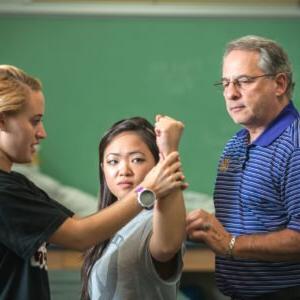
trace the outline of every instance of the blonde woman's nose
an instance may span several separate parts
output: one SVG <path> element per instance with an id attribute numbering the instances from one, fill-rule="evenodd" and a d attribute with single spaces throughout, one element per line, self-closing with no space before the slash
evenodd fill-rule
<path id="1" fill-rule="evenodd" d="M 38 127 L 38 128 L 37 132 L 38 138 L 43 139 L 47 137 L 47 134 L 44 126 L 43 123 L 40 123 Z"/>

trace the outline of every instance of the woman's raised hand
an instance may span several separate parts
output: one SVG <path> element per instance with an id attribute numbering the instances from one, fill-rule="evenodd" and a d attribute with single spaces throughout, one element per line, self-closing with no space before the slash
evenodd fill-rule
<path id="1" fill-rule="evenodd" d="M 174 151 L 178 151 L 179 142 L 184 128 L 184 124 L 183 123 L 172 118 L 167 116 L 157 115 L 156 118 L 155 126 L 156 138 L 156 142 L 160 152 L 163 156 L 163 157 L 170 153 Z"/>

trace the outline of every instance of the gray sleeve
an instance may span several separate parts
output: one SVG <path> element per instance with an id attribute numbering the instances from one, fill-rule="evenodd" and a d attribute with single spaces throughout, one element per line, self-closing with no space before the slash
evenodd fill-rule
<path id="1" fill-rule="evenodd" d="M 139 250 L 139 259 L 141 263 L 140 267 L 145 274 L 152 280 L 159 282 L 161 284 L 172 285 L 178 283 L 180 279 L 183 267 L 183 262 L 182 258 L 184 253 L 184 245 L 182 245 L 181 250 L 177 253 L 176 258 L 176 263 L 177 267 L 175 272 L 172 277 L 167 280 L 162 279 L 158 273 L 154 264 L 149 248 L 149 244 L 152 232 L 152 221 L 151 219 L 146 222 L 141 236 L 141 240 Z"/>

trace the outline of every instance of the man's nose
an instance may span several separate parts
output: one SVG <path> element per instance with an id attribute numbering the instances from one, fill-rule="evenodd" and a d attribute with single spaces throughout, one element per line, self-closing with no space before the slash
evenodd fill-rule
<path id="1" fill-rule="evenodd" d="M 224 89 L 224 93 L 223 94 L 225 98 L 226 99 L 230 100 L 234 100 L 238 99 L 241 95 L 240 90 L 236 82 L 232 81 L 230 82 L 229 82 L 227 87 Z"/>

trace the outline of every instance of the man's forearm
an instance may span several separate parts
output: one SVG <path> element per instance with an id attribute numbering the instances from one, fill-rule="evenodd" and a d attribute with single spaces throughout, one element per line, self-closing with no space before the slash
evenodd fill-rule
<path id="1" fill-rule="evenodd" d="M 285 229 L 280 231 L 269 233 L 264 234 L 242 235 L 236 238 L 236 242 L 234 246 L 233 252 L 233 256 L 237 258 L 242 258 L 259 260 L 268 261 L 300 261 L 300 232 L 288 229 Z"/>

